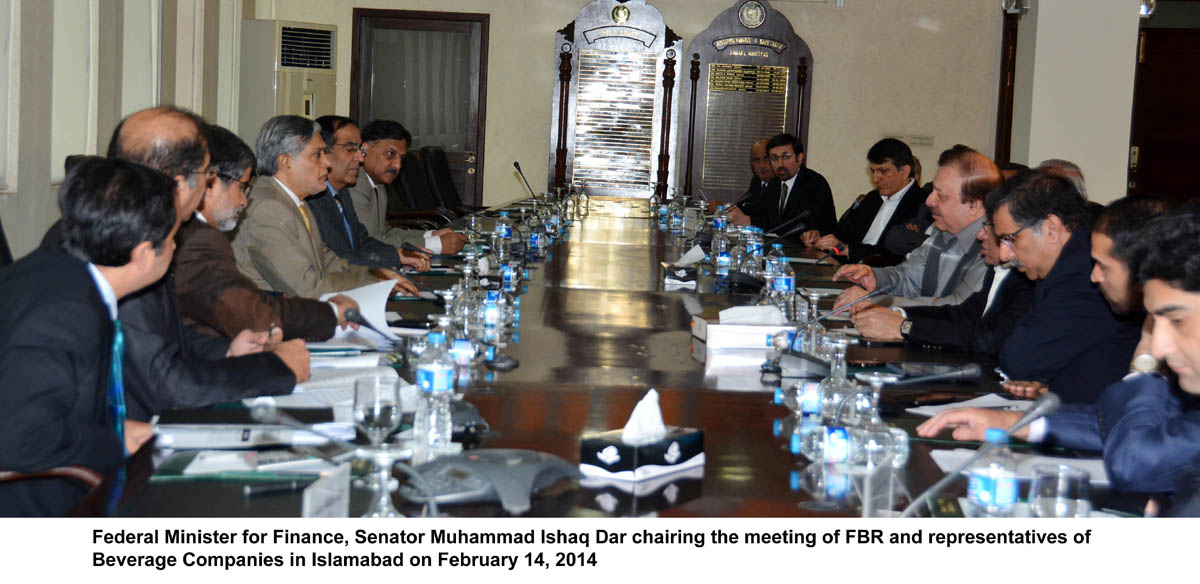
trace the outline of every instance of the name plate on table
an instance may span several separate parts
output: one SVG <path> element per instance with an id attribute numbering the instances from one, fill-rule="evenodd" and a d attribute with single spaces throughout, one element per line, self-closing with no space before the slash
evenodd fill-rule
<path id="1" fill-rule="evenodd" d="M 349 516 L 350 462 L 340 464 L 335 470 L 324 475 L 305 489 L 302 496 L 302 517 L 330 517 L 343 518 Z"/>

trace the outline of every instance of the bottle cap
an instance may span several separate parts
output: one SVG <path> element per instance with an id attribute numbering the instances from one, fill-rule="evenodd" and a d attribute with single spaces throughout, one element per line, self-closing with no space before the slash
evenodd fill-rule
<path id="1" fill-rule="evenodd" d="M 778 249 L 782 250 L 782 243 L 773 243 L 772 245 L 772 249 Z"/>
<path id="2" fill-rule="evenodd" d="M 1007 444 L 1009 440 L 1008 436 L 1004 429 L 998 428 L 988 428 L 985 433 L 985 441 L 990 444 Z"/>
<path id="3" fill-rule="evenodd" d="M 507 217 L 509 216 L 507 211 L 500 211 L 499 216 L 502 217 Z"/>
<path id="4" fill-rule="evenodd" d="M 445 341 L 445 334 L 441 332 L 429 332 L 427 339 L 430 343 L 441 343 Z"/>

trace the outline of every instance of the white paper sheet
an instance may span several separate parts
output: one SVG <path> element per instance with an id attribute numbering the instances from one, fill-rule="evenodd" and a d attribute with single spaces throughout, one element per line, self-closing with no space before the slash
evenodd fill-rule
<path id="1" fill-rule="evenodd" d="M 972 399 L 955 403 L 907 408 L 907 412 L 918 415 L 931 417 L 942 411 L 962 407 L 973 407 L 995 409 L 1001 409 L 1007 411 L 1023 411 L 1029 408 L 1033 401 L 1029 400 L 1015 400 L 1002 397 L 994 392 Z"/>
<path id="2" fill-rule="evenodd" d="M 1017 464 L 1017 471 L 1018 479 L 1031 480 L 1034 475 L 1034 467 L 1041 464 L 1064 465 L 1086 471 L 1090 474 L 1090 483 L 1099 486 L 1106 486 L 1109 481 L 1105 467 L 1102 459 L 1083 459 L 1045 456 L 1020 453 L 1014 453 L 1014 459 Z M 948 472 L 956 468 L 974 453 L 974 449 L 956 449 L 950 450 L 934 449 L 930 451 L 932 458 L 943 472 Z"/>
<path id="3" fill-rule="evenodd" d="M 396 283 L 396 280 L 387 280 L 346 291 L 340 292 L 358 302 L 360 313 L 365 320 L 378 330 L 383 331 L 385 337 L 390 334 L 385 315 L 387 302 Z M 321 301 L 327 301 L 337 293 L 330 293 L 320 297 Z M 343 331 L 339 328 L 331 340 L 338 341 L 340 335 Z M 394 336 L 389 339 L 395 340 Z"/>

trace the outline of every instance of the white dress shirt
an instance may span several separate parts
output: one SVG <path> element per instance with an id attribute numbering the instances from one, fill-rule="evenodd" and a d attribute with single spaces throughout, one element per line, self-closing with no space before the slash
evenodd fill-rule
<path id="1" fill-rule="evenodd" d="M 861 242 L 868 245 L 876 245 L 884 234 L 885 228 L 907 192 L 911 188 L 915 181 L 911 180 L 906 186 L 892 195 L 887 197 L 882 197 L 883 201 L 881 206 L 877 212 L 870 227 Z"/>

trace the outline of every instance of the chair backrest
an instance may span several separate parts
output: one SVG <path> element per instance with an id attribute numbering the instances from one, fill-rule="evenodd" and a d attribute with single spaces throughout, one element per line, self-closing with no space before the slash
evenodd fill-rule
<path id="1" fill-rule="evenodd" d="M 429 190 L 426 180 L 424 168 L 417 155 L 410 151 L 404 155 L 400 174 L 397 181 L 404 197 L 413 204 L 415 209 L 440 209 L 440 202 Z"/>
<path id="2" fill-rule="evenodd" d="M 4 267 L 13 263 L 13 258 L 3 227 L 2 222 L 0 222 L 0 267 Z"/>
<path id="3" fill-rule="evenodd" d="M 426 177 L 431 190 L 440 200 L 444 208 L 451 209 L 457 209 L 462 207 L 463 203 L 455 185 L 446 154 L 443 148 L 426 146 L 420 149 L 421 158 L 425 168 Z"/>

